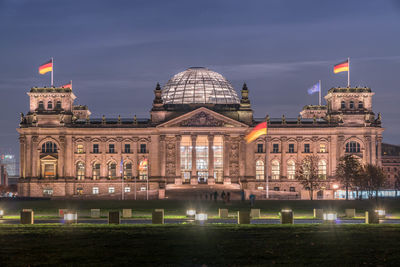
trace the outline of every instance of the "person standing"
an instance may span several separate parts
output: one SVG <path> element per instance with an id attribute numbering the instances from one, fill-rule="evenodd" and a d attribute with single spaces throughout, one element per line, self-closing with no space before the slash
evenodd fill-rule
<path id="1" fill-rule="evenodd" d="M 225 204 L 226 200 L 225 197 L 226 195 L 224 191 L 222 191 L 221 196 L 221 198 Z"/>

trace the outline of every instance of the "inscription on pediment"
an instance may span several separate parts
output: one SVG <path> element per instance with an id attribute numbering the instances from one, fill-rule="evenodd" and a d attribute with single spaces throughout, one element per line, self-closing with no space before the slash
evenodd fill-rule
<path id="1" fill-rule="evenodd" d="M 221 127 L 226 126 L 226 122 L 217 119 L 211 115 L 203 111 L 196 114 L 188 119 L 184 120 L 177 124 L 180 126 L 187 127 L 206 127 L 210 126 L 215 127 Z"/>

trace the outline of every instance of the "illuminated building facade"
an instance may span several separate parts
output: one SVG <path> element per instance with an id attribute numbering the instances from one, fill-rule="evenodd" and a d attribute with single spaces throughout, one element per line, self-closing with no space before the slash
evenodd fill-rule
<path id="1" fill-rule="evenodd" d="M 372 98 L 374 94 L 370 88 L 331 88 L 325 98 L 327 106 L 306 106 L 297 118 L 254 118 L 247 86 L 243 85 L 240 98 L 229 82 L 220 74 L 205 68 L 190 68 L 170 78 L 162 89 L 157 83 L 150 119 L 128 118 L 108 118 L 92 119 L 87 106 L 74 106 L 75 96 L 70 88 L 32 88 L 28 94 L 30 98 L 30 109 L 26 115 L 21 114 L 20 135 L 20 179 L 18 187 L 19 194 L 25 196 L 45 196 L 74 198 L 120 198 L 123 190 L 125 199 L 142 198 L 144 189 L 152 198 L 164 198 L 167 191 L 176 189 L 191 190 L 195 186 L 203 188 L 217 188 L 229 190 L 244 190 L 246 194 L 265 195 L 266 181 L 267 176 L 272 197 L 287 196 L 307 198 L 303 188 L 296 179 L 295 173 L 305 156 L 314 155 L 319 157 L 319 170 L 321 178 L 326 180 L 325 189 L 315 193 L 322 198 L 332 198 L 332 186 L 337 162 L 344 154 L 352 154 L 365 163 L 381 164 L 382 137 L 381 118 L 372 111 Z M 268 137 L 263 136 L 248 145 L 243 138 L 261 121 L 268 121 Z"/>

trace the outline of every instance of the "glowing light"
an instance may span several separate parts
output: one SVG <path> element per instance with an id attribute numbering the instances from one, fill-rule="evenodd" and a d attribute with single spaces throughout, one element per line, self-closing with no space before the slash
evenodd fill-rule
<path id="1" fill-rule="evenodd" d="M 337 184 L 333 184 L 332 188 L 333 186 L 333 189 L 338 189 L 339 187 L 339 185 Z"/>
<path id="2" fill-rule="evenodd" d="M 4 214 L 4 211 L 2 210 L 0 210 L 0 218 L 2 218 Z"/>
<path id="3" fill-rule="evenodd" d="M 195 220 L 198 221 L 204 221 L 208 219 L 208 215 L 204 213 L 198 213 L 200 214 L 195 214 Z"/>
<path id="4" fill-rule="evenodd" d="M 77 221 L 77 213 L 65 213 L 64 216 L 64 221 L 67 223 L 73 223 Z"/>
<path id="5" fill-rule="evenodd" d="M 292 212 L 292 210 L 290 209 L 282 209 L 281 211 L 282 213 L 287 212 Z"/>
<path id="6" fill-rule="evenodd" d="M 385 215 L 385 210 L 381 209 L 377 210 L 374 211 L 377 212 L 379 217 L 384 217 Z"/>
<path id="7" fill-rule="evenodd" d="M 261 186 L 260 186 L 256 188 L 259 190 L 263 190 L 265 188 Z"/>
<path id="8" fill-rule="evenodd" d="M 324 213 L 323 215 L 323 219 L 327 221 L 335 221 L 337 218 L 337 213 L 335 212 L 330 212 L 328 213 Z"/>
<path id="9" fill-rule="evenodd" d="M 196 215 L 196 210 L 191 209 L 186 211 L 186 215 L 192 217 Z"/>

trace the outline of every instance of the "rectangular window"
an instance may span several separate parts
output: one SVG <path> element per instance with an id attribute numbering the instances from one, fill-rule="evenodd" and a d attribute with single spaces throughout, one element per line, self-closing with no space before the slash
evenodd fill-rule
<path id="1" fill-rule="evenodd" d="M 99 153 L 99 144 L 93 144 L 93 153 Z"/>
<path id="2" fill-rule="evenodd" d="M 274 187 L 274 191 L 280 191 L 280 188 L 278 187 Z"/>
<path id="3" fill-rule="evenodd" d="M 310 144 L 304 144 L 304 153 L 310 153 Z"/>
<path id="4" fill-rule="evenodd" d="M 77 195 L 83 195 L 83 188 L 79 187 L 77 189 Z"/>
<path id="5" fill-rule="evenodd" d="M 44 177 L 47 178 L 54 178 L 55 176 L 55 164 L 45 164 L 44 167 Z"/>
<path id="6" fill-rule="evenodd" d="M 125 187 L 124 190 L 125 193 L 130 193 L 131 192 L 131 188 L 129 187 Z"/>
<path id="7" fill-rule="evenodd" d="M 192 151 L 191 140 L 190 136 L 182 136 L 180 147 L 180 159 L 181 165 L 180 163 L 181 169 L 181 175 L 184 183 L 185 182 L 189 182 L 191 176 L 190 176 L 192 168 Z"/>
<path id="8" fill-rule="evenodd" d="M 124 153 L 131 153 L 130 144 L 125 144 L 124 147 Z"/>
<path id="9" fill-rule="evenodd" d="M 290 192 L 295 192 L 295 187 L 290 187 L 290 191 L 289 189 Z"/>
<path id="10" fill-rule="evenodd" d="M 320 144 L 320 151 L 318 152 L 322 153 L 326 153 L 326 145 L 324 144 Z"/>
<path id="11" fill-rule="evenodd" d="M 146 144 L 140 144 L 140 153 L 147 153 L 147 151 Z"/>
<path id="12" fill-rule="evenodd" d="M 279 144 L 273 144 L 273 151 L 271 152 L 275 153 L 279 153 Z"/>
<path id="13" fill-rule="evenodd" d="M 263 150 L 263 144 L 257 144 L 257 153 L 263 153 L 264 148 Z"/>
<path id="14" fill-rule="evenodd" d="M 48 196 L 54 195 L 53 194 L 53 189 L 49 188 L 48 189 L 44 189 L 43 191 L 43 195 Z"/>
<path id="15" fill-rule="evenodd" d="M 84 146 L 82 144 L 78 144 L 80 145 L 77 145 L 77 153 L 79 154 L 83 154 L 84 152 Z"/>
<path id="16" fill-rule="evenodd" d="M 109 144 L 109 153 L 115 153 L 115 145 L 113 144 Z"/>
<path id="17" fill-rule="evenodd" d="M 289 144 L 289 148 L 288 153 L 295 153 L 294 150 L 294 144 Z"/>
<path id="18" fill-rule="evenodd" d="M 220 183 L 224 182 L 223 181 L 223 137 L 221 136 L 215 136 L 214 139 L 213 147 L 212 147 L 214 155 L 214 174 L 215 182 Z"/>
<path id="19" fill-rule="evenodd" d="M 108 191 L 110 194 L 115 193 L 115 188 L 113 187 L 109 187 Z"/>
<path id="20" fill-rule="evenodd" d="M 97 187 L 93 187 L 92 190 L 92 194 L 99 194 L 99 188 Z"/>

